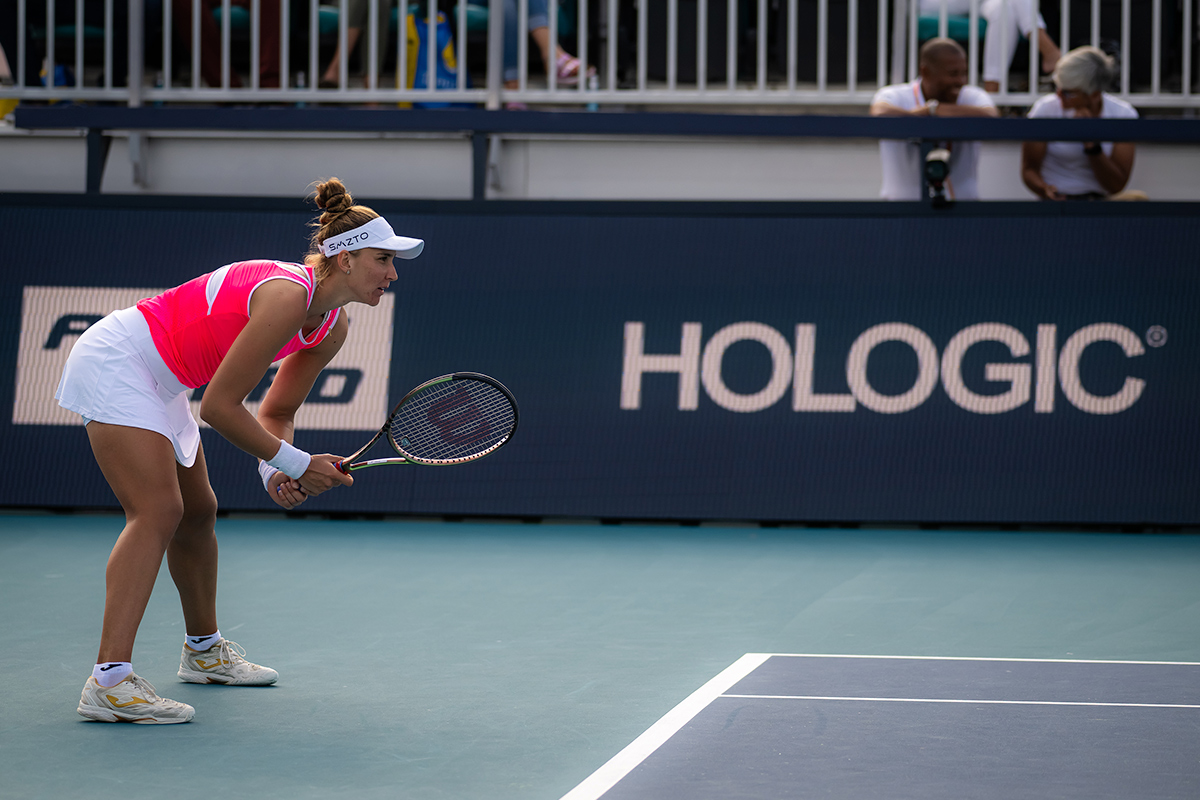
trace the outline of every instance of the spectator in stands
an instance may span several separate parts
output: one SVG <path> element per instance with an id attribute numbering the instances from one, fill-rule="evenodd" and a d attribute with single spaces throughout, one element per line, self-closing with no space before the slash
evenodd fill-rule
<path id="1" fill-rule="evenodd" d="M 555 71 L 557 87 L 577 86 L 584 70 L 579 59 L 565 51 L 557 42 L 550 43 L 548 0 L 529 0 L 527 7 L 527 18 L 529 34 L 539 48 L 546 69 Z M 505 27 L 504 66 L 505 88 L 510 89 L 519 89 L 519 77 L 518 50 L 520 37 L 517 0 L 504 0 L 504 23 Z M 506 103 L 506 108 L 510 110 L 525 110 L 525 103 Z"/>
<path id="2" fill-rule="evenodd" d="M 1130 177 L 1135 155 L 1135 144 L 1129 143 L 1072 142 L 1025 142 L 1022 146 L 1021 174 L 1025 185 L 1039 197 L 1048 200 L 1145 199 L 1144 192 L 1121 194 Z M 1052 75 L 1057 91 L 1040 98 L 1027 113 L 1029 118 L 1054 119 L 1137 118 L 1137 111 L 1126 102 L 1105 92 L 1115 77 L 1115 64 L 1113 59 L 1097 48 L 1088 46 L 1072 50 L 1061 59 Z"/>
<path id="3" fill-rule="evenodd" d="M 988 94 L 978 87 L 966 85 L 967 67 L 965 51 L 957 42 L 943 37 L 926 41 L 919 53 L 920 78 L 915 82 L 886 86 L 877 92 L 870 107 L 871 116 L 892 116 L 997 117 L 998 113 Z M 881 195 L 886 200 L 923 200 L 924 173 L 919 144 L 900 140 L 880 140 L 883 180 Z M 979 142 L 949 142 L 944 145 L 950 152 L 950 177 L 946 182 L 949 199 L 978 200 L 977 171 L 980 146 Z"/>
<path id="4" fill-rule="evenodd" d="M 278 88 L 280 84 L 280 0 L 260 0 L 259 87 Z M 214 15 L 214 9 L 221 7 L 221 0 L 198 0 L 200 11 L 200 70 L 202 79 L 209 87 L 218 88 L 222 86 L 222 59 L 221 34 Z M 172 0 L 172 23 L 176 45 L 184 53 L 190 53 L 192 42 L 192 26 L 193 0 Z M 230 87 L 239 88 L 243 85 L 239 76 L 230 68 Z M 231 0 L 231 5 L 251 10 L 252 0 Z"/>
<path id="5" fill-rule="evenodd" d="M 1021 36 L 1036 38 L 1042 70 L 1048 74 L 1054 69 L 1062 53 L 1047 32 L 1044 19 L 1037 11 L 1033 0 L 982 0 L 978 6 L 979 14 L 988 22 L 983 45 L 983 74 L 984 88 L 991 93 L 998 92 L 1003 75 L 1008 71 Z M 946 0 L 948 16 L 970 16 L 970 0 Z M 920 0 L 919 11 L 921 17 L 939 17 L 942 0 Z"/>
<path id="6" fill-rule="evenodd" d="M 352 56 L 364 30 L 369 29 L 369 21 L 370 7 L 369 0 L 348 0 L 347 11 L 346 59 Z M 389 43 L 389 19 L 392 3 L 388 0 L 378 0 L 376 15 L 376 29 L 377 59 L 382 62 Z M 339 37 L 339 45 L 319 82 L 319 88 L 337 88 L 340 84 L 339 75 L 342 56 Z M 364 70 L 369 81 L 370 71 L 369 64 Z M 403 20 L 401 24 L 403 31 Z"/>

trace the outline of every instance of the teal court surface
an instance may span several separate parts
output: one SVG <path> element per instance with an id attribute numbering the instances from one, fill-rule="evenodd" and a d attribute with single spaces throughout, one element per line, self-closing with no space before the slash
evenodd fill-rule
<path id="1" fill-rule="evenodd" d="M 173 587 L 164 567 L 140 631 L 133 665 L 163 695 L 196 706 L 196 720 L 183 726 L 92 724 L 74 711 L 94 659 L 102 611 L 105 561 L 124 520 L 119 515 L 0 514 L 0 703 L 0 798 L 392 798 L 478 800 L 938 797 L 1196 798 L 1200 786 L 1200 538 L 1196 534 L 601 524 L 585 522 L 453 522 L 413 519 L 337 520 L 267 516 L 221 517 L 220 625 L 223 633 L 282 676 L 273 688 L 184 685 L 175 675 L 184 632 Z"/>

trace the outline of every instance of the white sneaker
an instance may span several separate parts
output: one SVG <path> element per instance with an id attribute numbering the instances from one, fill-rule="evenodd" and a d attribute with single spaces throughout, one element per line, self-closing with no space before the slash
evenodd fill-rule
<path id="1" fill-rule="evenodd" d="M 106 722 L 129 722 L 143 724 L 160 724 L 183 723 L 191 720 L 195 712 L 190 705 L 158 697 L 153 686 L 149 682 L 135 674 L 130 674 L 125 680 L 110 688 L 102 687 L 94 677 L 89 677 L 83 690 L 77 712 L 88 719 Z"/>
<path id="2" fill-rule="evenodd" d="M 223 638 L 217 644 L 205 651 L 195 651 L 185 645 L 181 657 L 181 664 L 178 674 L 181 679 L 187 682 L 205 684 L 210 683 L 230 685 L 268 685 L 276 682 L 278 674 L 275 670 L 245 661 L 245 650 L 237 644 Z"/>

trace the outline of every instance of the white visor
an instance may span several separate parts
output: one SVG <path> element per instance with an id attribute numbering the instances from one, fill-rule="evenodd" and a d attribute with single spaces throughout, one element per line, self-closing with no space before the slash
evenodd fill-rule
<path id="1" fill-rule="evenodd" d="M 353 251 L 368 248 L 373 248 L 394 251 L 399 258 L 408 259 L 416 258 L 423 250 L 424 242 L 420 239 L 398 236 L 384 218 L 376 217 L 364 225 L 323 241 L 321 245 L 324 255 L 330 257 L 343 250 Z"/>

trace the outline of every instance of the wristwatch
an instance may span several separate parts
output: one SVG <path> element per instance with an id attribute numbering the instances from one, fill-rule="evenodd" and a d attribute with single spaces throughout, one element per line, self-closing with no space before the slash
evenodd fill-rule
<path id="1" fill-rule="evenodd" d="M 1090 145 L 1084 145 L 1083 151 L 1085 155 L 1090 156 L 1099 155 L 1103 153 L 1103 149 L 1101 144 L 1097 142 Z"/>
<path id="2" fill-rule="evenodd" d="M 929 116 L 937 116 L 937 112 L 939 105 L 939 101 L 935 99 L 927 101 L 927 107 Z"/>

